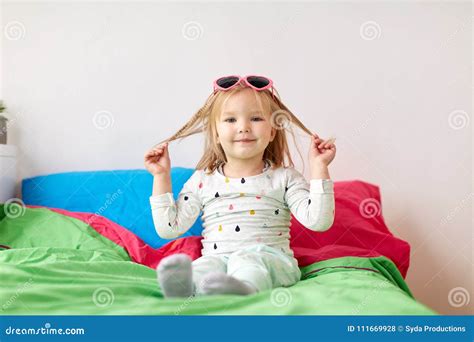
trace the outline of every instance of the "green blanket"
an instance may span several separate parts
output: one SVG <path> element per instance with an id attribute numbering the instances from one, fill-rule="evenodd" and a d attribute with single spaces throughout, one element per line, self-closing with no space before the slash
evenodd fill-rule
<path id="1" fill-rule="evenodd" d="M 50 212 L 46 209 L 28 209 L 19 217 L 0 216 L 0 244 L 12 247 L 0 250 L 0 299 L 2 315 L 177 315 L 181 314 L 256 315 L 430 315 L 437 314 L 415 300 L 394 264 L 385 257 L 370 258 L 346 257 L 326 260 L 302 268 L 303 280 L 289 288 L 279 288 L 248 296 L 213 296 L 178 299 L 164 299 L 157 282 L 155 270 L 133 262 L 123 248 L 98 233 L 91 227 L 80 220 Z M 0 214 L 4 207 L 0 205 Z"/>

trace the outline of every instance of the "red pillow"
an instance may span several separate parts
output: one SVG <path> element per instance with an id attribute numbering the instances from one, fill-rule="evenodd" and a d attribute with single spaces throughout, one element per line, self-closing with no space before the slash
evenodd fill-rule
<path id="1" fill-rule="evenodd" d="M 379 188 L 372 184 L 360 181 L 341 181 L 334 182 L 335 202 L 335 219 L 332 227 L 324 232 L 315 232 L 305 228 L 293 217 L 290 231 L 291 236 L 290 244 L 301 267 L 315 262 L 337 257 L 350 256 L 368 257 L 385 256 L 395 263 L 403 277 L 405 277 L 409 266 L 410 246 L 407 242 L 393 236 L 385 224 L 382 214 Z"/>

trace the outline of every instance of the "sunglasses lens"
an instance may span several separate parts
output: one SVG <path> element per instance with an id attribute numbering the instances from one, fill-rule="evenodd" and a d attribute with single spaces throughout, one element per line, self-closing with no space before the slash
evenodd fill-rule
<path id="1" fill-rule="evenodd" d="M 225 89 L 229 88 L 234 85 L 240 80 L 238 79 L 240 78 L 231 76 L 229 77 L 224 77 L 217 80 L 216 82 L 218 86 Z"/>
<path id="2" fill-rule="evenodd" d="M 262 88 L 266 87 L 270 83 L 269 79 L 268 79 L 264 77 L 255 76 L 251 76 L 247 78 L 247 81 L 253 86 L 257 88 Z"/>

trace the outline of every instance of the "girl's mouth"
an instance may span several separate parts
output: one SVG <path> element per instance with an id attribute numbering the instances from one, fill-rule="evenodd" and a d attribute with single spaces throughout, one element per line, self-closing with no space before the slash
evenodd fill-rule
<path id="1" fill-rule="evenodd" d="M 238 142 L 245 143 L 253 142 L 256 140 L 245 139 L 241 139 L 243 140 L 237 140 L 234 142 Z"/>

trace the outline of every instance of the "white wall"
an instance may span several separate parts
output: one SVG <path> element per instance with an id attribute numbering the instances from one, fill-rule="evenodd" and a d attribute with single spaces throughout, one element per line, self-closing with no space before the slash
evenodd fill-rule
<path id="1" fill-rule="evenodd" d="M 381 186 L 385 220 L 393 233 L 412 244 L 412 260 L 407 280 L 417 299 L 443 314 L 472 314 L 472 301 L 460 307 L 449 298 L 450 291 L 458 287 L 470 298 L 472 294 L 472 103 L 472 15 L 470 3 L 398 2 L 239 3 L 101 2 L 27 2 L 7 1 L 2 4 L 2 93 L 12 116 L 10 142 L 20 147 L 19 179 L 42 174 L 75 170 L 142 168 L 143 153 L 152 145 L 175 132 L 204 103 L 215 77 L 227 74 L 262 74 L 272 77 L 284 101 L 306 125 L 324 137 L 337 136 L 338 154 L 330 169 L 333 180 L 361 179 Z M 193 167 L 202 153 L 201 138 L 195 137 L 170 147 L 173 165 Z M 92 118 L 100 113 L 112 123 L 105 129 L 98 129 Z M 302 141 L 305 156 L 308 139 Z"/>

